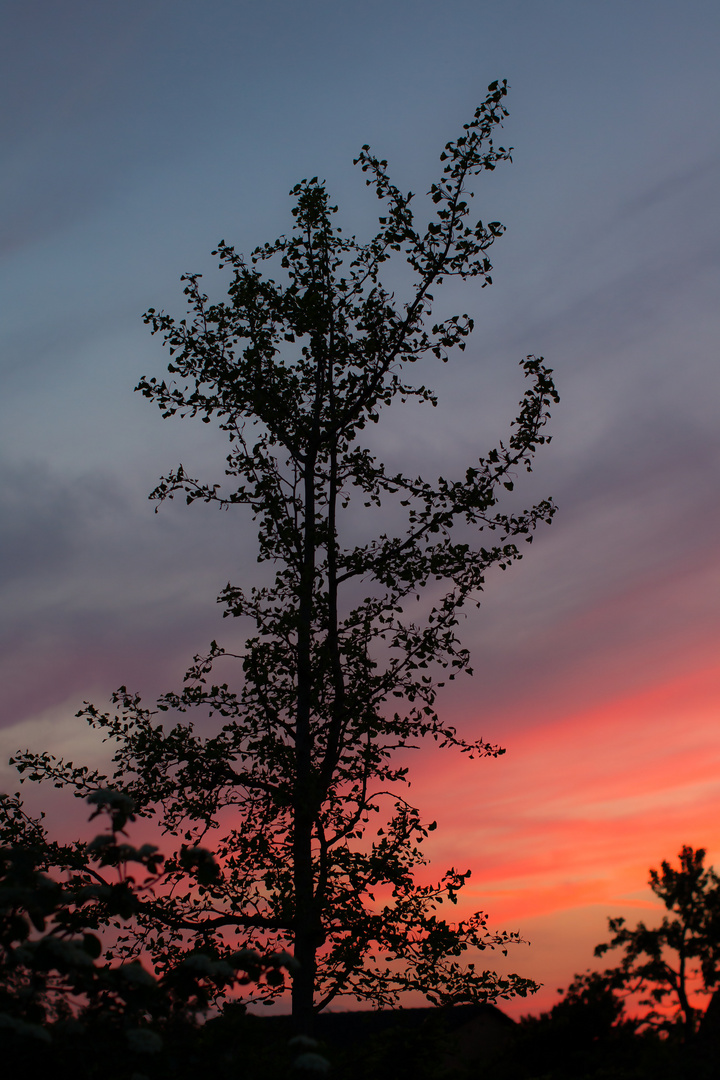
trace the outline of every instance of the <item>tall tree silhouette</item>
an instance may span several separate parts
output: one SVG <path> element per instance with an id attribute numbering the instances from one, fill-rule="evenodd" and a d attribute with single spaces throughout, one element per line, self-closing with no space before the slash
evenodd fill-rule
<path id="1" fill-rule="evenodd" d="M 223 484 L 192 479 L 181 465 L 161 480 L 151 497 L 247 507 L 256 523 L 260 559 L 275 566 L 273 584 L 248 589 L 229 583 L 220 597 L 226 613 L 253 626 L 238 659 L 241 675 L 234 687 L 215 673 L 230 657 L 216 642 L 188 670 L 183 689 L 159 700 L 161 712 L 199 709 L 220 720 L 215 734 L 203 735 L 182 718 L 167 730 L 123 687 L 113 698 L 120 710 L 106 715 L 89 705 L 83 715 L 117 742 L 115 783 L 131 796 L 140 813 L 158 815 L 164 829 L 195 845 L 215 828 L 221 873 L 195 893 L 176 890 L 139 914 L 136 940 L 161 960 L 190 934 L 221 952 L 228 931 L 275 948 L 292 944 L 298 965 L 291 1002 L 300 1029 L 308 1030 L 313 1013 L 341 994 L 389 1005 L 402 990 L 422 990 L 432 1001 L 485 1000 L 529 991 L 533 983 L 460 964 L 463 951 L 504 945 L 517 935 L 489 933 L 481 913 L 453 925 L 436 914 L 443 900 L 453 901 L 469 874 L 450 868 L 436 885 L 418 884 L 413 875 L 428 828 L 400 793 L 407 772 L 393 753 L 429 739 L 478 759 L 503 752 L 479 738 L 468 742 L 435 711 L 442 680 L 471 671 L 469 654 L 455 634 L 460 610 L 478 599 L 488 569 L 513 564 L 538 523 L 551 521 L 555 508 L 548 499 L 519 514 L 499 511 L 498 498 L 532 462 L 556 394 L 550 370 L 535 356 L 521 362 L 528 385 L 508 438 L 453 479 L 429 480 L 388 470 L 362 441 L 366 430 L 397 398 L 436 405 L 434 391 L 409 379 L 407 366 L 428 355 L 444 363 L 452 349 L 464 349 L 474 321 L 465 313 L 431 324 L 432 290 L 449 278 L 491 283 L 488 249 L 504 230 L 499 222 L 474 221 L 469 214 L 473 179 L 511 157 L 492 135 L 505 116 L 506 83 L 495 82 L 459 137 L 444 147 L 442 175 L 430 188 L 431 221 L 416 227 L 412 199 L 390 181 L 386 164 L 364 146 L 357 160 L 382 206 L 379 232 L 366 244 L 340 232 L 324 184 L 314 177 L 294 187 L 293 231 L 243 257 L 223 241 L 215 253 L 230 278 L 227 300 L 211 303 L 195 273 L 184 278 L 189 313 L 180 320 L 151 308 L 144 319 L 170 349 L 170 382 L 144 377 L 137 388 L 167 416 L 192 417 L 218 424 L 230 442 Z M 18 767 L 87 793 L 107 778 L 48 757 L 20 754 Z M 393 256 L 405 261 L 409 284 L 404 303 L 380 279 L 385 265 Z M 369 529 L 380 506 L 386 515 L 375 536 L 357 537 Z M 182 875 L 184 850 L 167 867 Z M 364 838 L 372 815 L 378 815 L 372 841 Z"/>

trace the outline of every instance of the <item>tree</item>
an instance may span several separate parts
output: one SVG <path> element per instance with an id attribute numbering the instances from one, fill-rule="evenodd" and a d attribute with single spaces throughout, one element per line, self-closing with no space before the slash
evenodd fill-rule
<path id="1" fill-rule="evenodd" d="M 113 698 L 120 711 L 105 715 L 91 704 L 80 714 L 117 743 L 114 780 L 133 800 L 140 815 L 157 815 L 163 829 L 197 846 L 211 830 L 221 830 L 215 849 L 222 870 L 196 893 L 176 889 L 140 912 L 130 949 L 147 948 L 158 961 L 182 949 L 188 934 L 221 954 L 227 931 L 274 948 L 292 943 L 298 966 L 292 989 L 293 1012 L 302 1031 L 310 1029 L 312 1014 L 340 994 L 391 1005 L 402 990 L 420 989 L 434 1002 L 493 999 L 533 989 L 529 980 L 460 966 L 464 951 L 504 945 L 518 935 L 488 933 L 481 913 L 453 925 L 437 915 L 438 904 L 455 899 L 469 875 L 452 868 L 434 885 L 416 883 L 412 868 L 422 864 L 421 843 L 431 828 L 398 792 L 408 773 L 392 756 L 428 738 L 479 759 L 504 752 L 480 739 L 465 741 L 435 710 L 444 675 L 471 674 L 470 656 L 455 634 L 461 609 L 479 598 L 488 569 L 513 564 L 538 523 L 551 521 L 556 507 L 548 499 L 521 513 L 502 513 L 496 504 L 519 470 L 530 470 L 556 390 L 543 360 L 528 356 L 521 365 L 529 384 L 509 437 L 455 479 L 428 480 L 386 470 L 361 439 L 395 398 L 436 405 L 433 391 L 406 378 L 407 367 L 426 356 L 445 362 L 453 348 L 463 350 L 474 321 L 466 314 L 428 325 L 435 287 L 447 279 L 491 283 L 488 251 L 504 226 L 470 219 L 471 180 L 511 155 L 492 138 L 505 115 L 506 84 L 495 82 L 459 138 L 444 146 L 442 176 L 429 190 L 432 219 L 423 230 L 416 227 L 411 201 L 389 178 L 386 164 L 363 147 L 357 161 L 383 207 L 379 231 L 367 244 L 341 234 L 323 183 L 314 178 L 294 187 L 293 231 L 243 257 L 223 241 L 214 253 L 231 278 L 226 302 L 211 303 L 195 273 L 184 277 L 189 315 L 179 320 L 150 308 L 144 320 L 169 348 L 171 383 L 143 377 L 137 389 L 169 416 L 192 417 L 218 424 L 231 443 L 225 470 L 231 489 L 192 479 L 181 465 L 162 480 L 150 497 L 248 507 L 257 525 L 259 561 L 275 565 L 273 584 L 245 589 L 229 583 L 220 596 L 226 614 L 252 624 L 243 652 L 235 655 L 242 673 L 236 689 L 215 673 L 232 655 L 215 643 L 191 664 L 182 691 L 161 697 L 157 708 L 182 716 L 168 731 L 123 686 Z M 107 783 L 107 777 L 46 756 L 25 753 L 14 760 L 29 777 L 70 785 L 81 797 Z M 402 304 L 379 279 L 385 263 L 397 254 L 407 263 L 407 298 Z M 181 714 L 200 707 L 220 722 L 215 734 L 201 736 Z M 373 512 L 389 503 L 392 510 L 374 538 L 354 539 L 372 526 Z M 184 872 L 185 847 L 166 866 L 169 882 Z M 374 840 L 362 845 L 372 815 L 380 815 Z M 495 534 L 488 546 L 475 539 L 476 529 Z M 262 276 L 264 264 L 273 264 L 275 277 Z"/>
<path id="2" fill-rule="evenodd" d="M 720 982 L 720 879 L 712 867 L 704 868 L 705 850 L 684 846 L 680 851 L 678 870 L 663 860 L 660 871 L 651 868 L 649 884 L 652 890 L 663 902 L 671 916 L 664 916 L 660 927 L 650 929 L 642 922 L 630 930 L 622 917 L 609 919 L 609 929 L 614 935 L 611 941 L 596 947 L 595 956 L 601 956 L 616 948 L 624 948 L 624 956 L 618 966 L 605 972 L 605 977 L 633 994 L 641 994 L 640 1004 L 652 1010 L 644 1018 L 646 1023 L 667 1028 L 667 1014 L 658 1012 L 658 1007 L 671 1006 L 671 1022 L 679 1024 L 687 1041 L 695 1034 L 701 1012 L 691 1001 L 694 994 L 709 994 Z"/>
<path id="3" fill-rule="evenodd" d="M 654 1066 L 653 1040 L 636 1035 L 636 1024 L 624 1015 L 624 999 L 611 982 L 597 971 L 575 976 L 560 1000 L 547 1012 L 523 1017 L 515 1032 L 515 1037 L 502 1055 L 502 1061 L 496 1059 L 482 1076 L 501 1075 L 506 1080 L 529 1080 L 540 1077 L 571 1080 L 609 1077 L 618 1078 L 631 1077 L 636 1080 L 647 1075 L 656 1078 L 661 1075 L 655 1067 L 646 1072 L 643 1068 L 647 1060 Z"/>
<path id="4" fill-rule="evenodd" d="M 0 1038 L 3 1060 L 10 1073 L 64 1077 L 128 1076 L 133 1063 L 162 1051 L 168 1032 L 173 1043 L 182 1034 L 197 1037 L 197 1013 L 204 1013 L 217 990 L 261 980 L 276 981 L 283 967 L 291 968 L 294 960 L 287 954 L 260 955 L 245 948 L 221 961 L 197 952 L 187 954 L 158 980 L 139 961 L 114 965 L 104 962 L 101 932 L 130 919 L 161 876 L 163 857 L 152 843 L 136 847 L 126 840 L 126 825 L 134 820 L 133 803 L 124 793 L 100 788 L 87 799 L 95 808 L 90 820 L 106 815 L 108 828 L 87 845 L 71 845 L 63 849 L 49 841 L 43 825 L 25 813 L 19 796 L 0 796 L 0 820 L 6 845 L 0 848 Z M 197 876 L 200 881 L 209 860 L 201 858 Z M 59 864 L 66 868 L 62 879 L 51 874 Z"/>

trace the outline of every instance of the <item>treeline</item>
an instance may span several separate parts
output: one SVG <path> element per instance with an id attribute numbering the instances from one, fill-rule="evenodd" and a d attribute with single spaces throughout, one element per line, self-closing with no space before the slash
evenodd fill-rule
<path id="1" fill-rule="evenodd" d="M 219 1080 L 272 1080 L 276 1077 L 332 1074 L 347 1080 L 360 1080 L 369 1075 L 405 1080 L 499 1076 L 508 1080 L 578 1080 L 586 1078 L 715 1077 L 720 1046 L 719 943 L 720 878 L 704 864 L 704 850 L 683 847 L 677 869 L 665 861 L 649 882 L 668 912 L 656 928 L 609 919 L 612 940 L 595 948 L 598 957 L 619 949 L 623 955 L 615 966 L 577 976 L 551 1011 L 516 1024 L 488 1006 L 460 1006 L 335 1015 L 319 1028 L 316 1040 L 295 1033 L 292 1017 L 248 1014 L 242 999 L 255 989 L 281 992 L 298 968 L 292 955 L 240 948 L 219 953 L 199 942 L 154 971 L 141 958 L 117 958 L 117 944 L 157 882 L 162 856 L 153 845 L 132 846 L 126 831 L 135 819 L 131 801 L 123 794 L 106 789 L 89 796 L 94 815 L 106 820 L 106 830 L 85 846 L 59 847 L 24 811 L 18 797 L 0 800 L 0 957 L 0 1046 L 9 1075 L 51 1075 L 55 1080 L 186 1079 L 208 1069 Z M 220 871 L 208 849 L 186 848 L 187 888 L 205 889 Z"/>
<path id="2" fill-rule="evenodd" d="M 639 922 L 633 929 L 621 918 L 609 918 L 610 940 L 595 947 L 596 957 L 620 953 L 620 960 L 613 966 L 577 975 L 558 1004 L 540 1017 L 526 1017 L 498 1063 L 499 1075 L 516 1080 L 544 1077 L 568 1078 L 597 1077 L 639 1078 L 664 1077 L 708 1078 L 717 1076 L 720 1043 L 720 879 L 712 867 L 705 867 L 705 850 L 684 846 L 679 854 L 677 867 L 664 860 L 659 870 L 650 870 L 649 885 L 666 910 L 658 927 Z"/>

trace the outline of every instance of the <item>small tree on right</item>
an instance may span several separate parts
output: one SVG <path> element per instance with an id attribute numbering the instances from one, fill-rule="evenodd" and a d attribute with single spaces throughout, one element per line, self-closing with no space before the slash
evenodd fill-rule
<path id="1" fill-rule="evenodd" d="M 704 867 L 705 849 L 682 846 L 678 869 L 663 860 L 660 871 L 651 869 L 649 883 L 652 890 L 663 902 L 669 913 L 658 928 L 648 928 L 642 921 L 632 930 L 621 917 L 608 919 L 609 929 L 615 935 L 610 942 L 595 947 L 595 956 L 604 956 L 609 950 L 624 948 L 624 956 L 616 968 L 607 969 L 603 976 L 615 987 L 624 987 L 627 993 L 640 995 L 639 1004 L 650 1009 L 643 1021 L 658 1028 L 680 1027 L 686 1042 L 695 1034 L 703 1011 L 691 1002 L 698 994 L 709 995 L 720 985 L 720 879 L 712 867 Z"/>

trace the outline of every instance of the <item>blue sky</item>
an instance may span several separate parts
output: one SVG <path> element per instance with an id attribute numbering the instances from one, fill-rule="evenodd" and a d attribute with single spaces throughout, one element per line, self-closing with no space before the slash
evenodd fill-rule
<path id="1" fill-rule="evenodd" d="M 702 730 L 695 762 L 720 759 L 704 710 L 716 697 L 718 614 L 718 355 L 720 255 L 720 69 L 717 60 L 720 8 L 713 2 L 508 0 L 384 1 L 74 3 L 8 0 L 0 17 L 0 79 L 3 85 L 0 256 L 2 323 L 0 327 L 0 586 L 2 593 L 3 752 L 40 740 L 79 753 L 94 753 L 71 719 L 84 697 L 102 701 L 122 682 L 151 696 L 177 682 L 188 658 L 212 637 L 232 633 L 212 601 L 226 581 L 255 571 L 251 528 L 239 518 L 174 505 L 155 515 L 145 495 L 176 461 L 212 476 L 222 446 L 211 431 L 165 422 L 131 389 L 142 374 L 162 374 L 166 357 L 140 320 L 148 306 L 182 311 L 181 272 L 204 271 L 209 289 L 220 289 L 210 252 L 221 237 L 245 251 L 291 228 L 289 189 L 303 176 L 325 177 L 346 229 L 371 235 L 377 210 L 352 159 L 365 142 L 388 161 L 395 182 L 422 195 L 435 177 L 441 146 L 458 132 L 494 78 L 511 85 L 504 143 L 514 147 L 514 162 L 481 181 L 477 202 L 481 217 L 503 220 L 509 232 L 493 249 L 494 286 L 481 292 L 450 290 L 441 303 L 474 314 L 477 329 L 465 355 L 429 379 L 442 390 L 438 414 L 396 416 L 376 433 L 380 453 L 418 461 L 427 472 L 460 469 L 503 435 L 522 390 L 517 362 L 528 353 L 543 354 L 555 370 L 562 398 L 553 422 L 554 440 L 522 487 L 523 501 L 552 494 L 561 511 L 518 568 L 489 583 L 485 605 L 466 627 L 478 677 L 446 699 L 453 716 L 508 746 L 501 783 L 512 786 L 512 757 L 559 724 L 577 740 L 572 781 L 582 790 L 582 755 L 595 755 L 607 717 L 644 717 L 629 775 L 643 776 L 654 722 L 662 726 L 667 763 L 682 752 L 689 729 Z M 686 842 L 720 847 L 716 813 L 720 786 L 697 774 L 698 796 L 681 825 L 697 835 L 654 830 L 632 815 L 613 819 L 624 844 L 598 855 L 598 878 L 622 882 L 607 898 L 622 903 L 630 879 Z M 701 700 L 695 717 L 646 705 L 665 683 Z M 650 816 L 677 802 L 671 770 L 658 767 Z M 555 871 L 571 880 L 578 844 L 556 849 Z M 522 858 L 524 812 L 508 845 Z M 606 800 L 619 799 L 617 778 L 609 761 Z M 488 890 L 537 888 L 496 879 Z M 527 793 L 531 768 L 516 780 Z"/>

